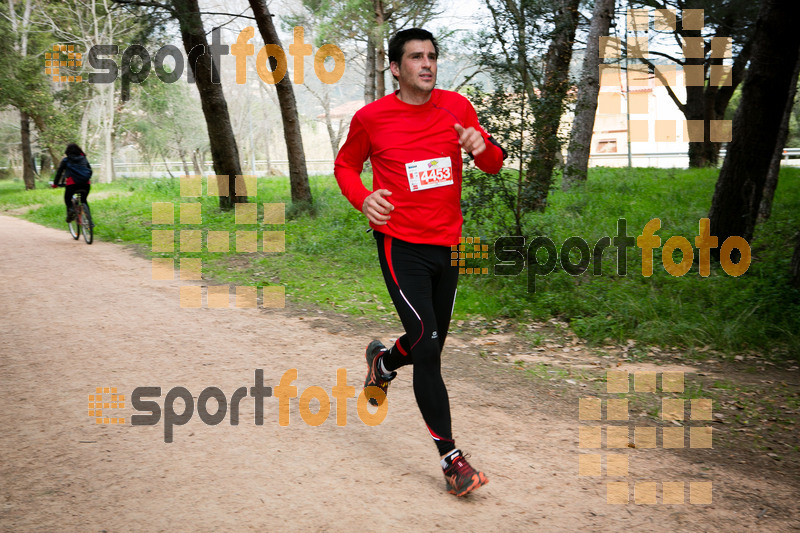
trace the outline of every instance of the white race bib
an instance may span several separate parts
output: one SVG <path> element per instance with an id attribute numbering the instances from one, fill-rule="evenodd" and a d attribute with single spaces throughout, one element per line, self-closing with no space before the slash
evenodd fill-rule
<path id="1" fill-rule="evenodd" d="M 450 156 L 420 161 L 405 164 L 409 183 L 409 187 L 412 192 L 415 191 L 450 185 L 453 185 L 453 176 Z"/>

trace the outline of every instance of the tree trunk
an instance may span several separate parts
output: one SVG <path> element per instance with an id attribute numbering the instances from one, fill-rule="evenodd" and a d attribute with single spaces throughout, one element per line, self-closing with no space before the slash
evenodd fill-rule
<path id="1" fill-rule="evenodd" d="M 40 176 L 45 177 L 52 173 L 52 158 L 48 154 L 43 152 L 40 156 L 41 158 Z"/>
<path id="2" fill-rule="evenodd" d="M 43 141 L 43 137 L 45 137 L 46 127 L 45 122 L 42 116 L 38 114 L 30 115 L 30 117 L 34 123 L 39 133 L 39 140 L 40 148 L 45 149 L 50 158 L 45 158 L 44 153 L 42 156 L 42 166 L 41 173 L 43 174 L 51 172 L 52 170 L 51 164 L 55 164 L 60 161 L 58 153 L 50 143 Z M 45 170 L 45 162 L 48 166 Z M 85 146 L 82 143 L 81 146 Z"/>
<path id="3" fill-rule="evenodd" d="M 365 75 L 365 83 L 364 96 L 365 104 L 372 103 L 375 99 L 375 83 L 376 79 L 375 72 L 375 59 L 376 55 L 375 44 L 375 37 L 369 32 L 367 40 Z"/>
<path id="4" fill-rule="evenodd" d="M 186 158 L 186 154 L 185 150 L 179 147 L 179 155 L 182 163 L 182 167 L 184 172 L 184 175 L 190 175 L 188 164 Z"/>
<path id="5" fill-rule="evenodd" d="M 246 196 L 235 196 L 235 177 L 242 174 L 237 144 L 233 133 L 227 106 L 221 83 L 213 83 L 214 79 L 218 80 L 218 74 L 211 55 L 208 51 L 208 45 L 200 14 L 197 0 L 173 0 L 173 5 L 179 22 L 182 40 L 187 57 L 195 57 L 189 53 L 196 46 L 203 46 L 206 53 L 199 55 L 196 61 L 188 61 L 195 79 L 207 127 L 215 175 L 228 176 L 228 192 L 226 196 L 220 195 L 220 209 L 232 209 L 235 203 L 243 203 L 247 201 Z"/>
<path id="6" fill-rule="evenodd" d="M 540 98 L 535 102 L 534 111 L 536 130 L 533 154 L 529 162 L 526 174 L 526 188 L 523 201 L 529 209 L 544 211 L 552 181 L 553 170 L 556 164 L 556 153 L 561 149 L 558 134 L 563 108 L 563 103 L 569 87 L 569 68 L 576 29 L 579 16 L 578 8 L 579 0 L 561 0 L 556 19 L 556 27 L 545 60 L 545 75 Z"/>
<path id="7" fill-rule="evenodd" d="M 328 133 L 332 151 L 333 159 L 336 159 L 338 152 L 340 139 L 341 127 L 337 131 L 334 127 L 332 117 L 331 119 L 330 91 L 327 85 L 325 85 L 322 90 L 322 95 L 306 86 L 310 93 L 315 97 L 322 107 L 324 112 L 323 115 L 326 128 Z M 340 120 L 340 126 L 342 121 Z"/>
<path id="8" fill-rule="evenodd" d="M 690 139 L 688 151 L 689 168 L 702 168 L 710 165 L 708 151 L 705 142 L 710 136 L 710 125 L 705 91 L 705 87 L 686 83 L 686 103 L 684 109 L 684 115 L 687 121 L 702 121 L 704 125 L 702 139 Z M 684 67 L 690 67 L 701 68 L 705 63 L 705 57 L 689 57 L 684 59 Z M 702 37 L 701 30 L 682 30 L 680 35 L 685 39 L 697 39 Z"/>
<path id="9" fill-rule="evenodd" d="M 796 244 L 791 263 L 790 269 L 790 284 L 794 287 L 800 289 L 800 231 L 798 231 L 796 235 Z"/>
<path id="10" fill-rule="evenodd" d="M 271 116 L 267 104 L 267 100 L 265 99 L 266 91 L 262 91 L 261 94 L 264 104 L 262 107 L 264 114 L 264 123 L 265 129 L 264 142 L 265 156 L 267 168 L 266 170 L 267 176 L 272 176 L 271 150 L 270 147 L 272 134 L 271 121 Z"/>
<path id="11" fill-rule="evenodd" d="M 30 116 L 25 112 L 20 110 L 21 144 L 22 163 L 23 173 L 23 179 L 26 190 L 31 190 L 35 188 L 35 171 L 33 165 L 33 159 L 30 141 Z"/>
<path id="12" fill-rule="evenodd" d="M 376 100 L 384 97 L 386 93 L 385 82 L 385 60 L 386 58 L 384 32 L 385 15 L 384 11 L 383 0 L 374 0 L 376 31 L 379 33 L 375 43 L 376 47 L 375 75 L 376 81 Z"/>
<path id="13" fill-rule="evenodd" d="M 779 129 L 786 105 L 789 83 L 794 71 L 800 49 L 800 33 L 793 27 L 800 14 L 800 3 L 795 0 L 763 0 L 753 40 L 752 60 L 743 86 L 741 102 L 733 120 L 733 136 L 715 188 L 709 215 L 711 234 L 718 237 L 720 245 L 730 236 L 741 236 L 749 242 L 753 236 L 767 171 L 774 152 Z M 715 248 L 715 255 L 719 256 L 719 248 Z"/>
<path id="14" fill-rule="evenodd" d="M 30 19 L 33 1 L 26 0 L 22 17 L 18 16 L 13 2 L 9 2 L 8 15 L 4 17 L 11 23 L 12 35 L 14 39 L 13 48 L 23 59 L 27 56 L 27 47 Z M 24 110 L 25 106 L 18 105 L 20 116 L 20 131 L 23 178 L 26 190 L 31 190 L 35 188 L 35 169 L 33 165 L 30 135 L 30 116 Z"/>
<path id="15" fill-rule="evenodd" d="M 89 120 L 93 102 L 89 101 L 84 104 L 81 117 L 80 132 L 80 147 L 87 147 L 88 135 Z M 58 161 L 58 159 L 54 159 L 54 161 Z"/>
<path id="16" fill-rule="evenodd" d="M 715 100 L 718 93 L 718 87 L 712 87 L 710 83 L 705 87 L 700 87 L 700 96 L 702 104 L 701 110 L 704 129 L 704 137 L 702 142 L 692 143 L 695 145 L 693 149 L 690 143 L 690 168 L 693 157 L 697 167 L 717 167 L 719 163 L 719 150 L 721 146 L 720 142 L 711 141 L 711 125 L 721 117 L 716 114 Z"/>
<path id="17" fill-rule="evenodd" d="M 287 74 L 275 85 L 280 106 L 289 165 L 290 182 L 292 203 L 294 211 L 311 211 L 313 202 L 309 184 L 300 126 L 295 98 L 292 83 Z M 264 0 L 248 0 L 255 17 L 259 31 L 265 44 L 273 44 L 282 46 L 272 20 L 272 16 Z"/>
<path id="18" fill-rule="evenodd" d="M 327 86 L 324 90 L 325 92 L 322 101 L 326 126 L 328 132 L 331 145 L 333 159 L 335 160 L 338 154 L 339 144 L 339 138 L 336 131 L 334 129 L 330 113 L 330 95 Z"/>
<path id="19" fill-rule="evenodd" d="M 106 183 L 111 183 L 114 179 L 113 152 L 115 115 L 116 107 L 115 103 L 116 97 L 114 86 L 113 84 L 108 84 L 102 89 L 106 92 L 103 103 L 104 113 L 101 121 L 103 140 L 103 148 L 100 181 Z"/>
<path id="20" fill-rule="evenodd" d="M 568 152 L 568 159 L 564 174 L 562 187 L 566 192 L 575 181 L 586 181 L 599 89 L 599 69 L 600 59 L 599 42 L 600 38 L 609 34 L 610 23 L 614 13 L 615 0 L 597 0 L 593 11 L 583 65 L 581 80 Z"/>
<path id="21" fill-rule="evenodd" d="M 199 155 L 199 150 L 195 149 L 192 153 L 192 163 L 194 172 L 198 176 L 203 176 L 204 174 L 203 170 L 202 163 L 199 158 L 200 154 Z"/>
<path id="22" fill-rule="evenodd" d="M 162 150 L 161 154 L 162 160 L 165 166 L 165 170 L 166 170 L 170 178 L 173 179 L 175 178 L 171 171 L 169 162 L 168 162 L 165 154 Z"/>
<path id="23" fill-rule="evenodd" d="M 730 74 L 731 81 L 729 85 L 716 86 L 711 84 L 709 77 L 704 87 L 687 87 L 687 101 L 685 114 L 686 120 L 704 120 L 704 139 L 689 143 L 689 168 L 716 167 L 719 163 L 719 153 L 722 143 L 711 141 L 710 134 L 711 121 L 722 119 L 732 96 L 743 79 L 752 49 L 752 41 L 747 41 L 734 60 Z M 686 58 L 685 64 L 704 64 L 705 59 Z M 700 31 L 683 31 L 682 36 L 700 36 Z M 710 63 L 723 65 L 723 58 L 711 58 Z M 725 30 L 721 27 L 715 37 L 724 38 Z"/>
<path id="24" fill-rule="evenodd" d="M 761 202 L 759 208 L 758 222 L 766 220 L 770 217 L 774 195 L 777 186 L 781 162 L 783 155 L 783 151 L 788 137 L 790 120 L 797 90 L 798 77 L 800 74 L 800 57 L 799 57 L 790 83 L 789 92 L 775 147 L 767 174 Z"/>

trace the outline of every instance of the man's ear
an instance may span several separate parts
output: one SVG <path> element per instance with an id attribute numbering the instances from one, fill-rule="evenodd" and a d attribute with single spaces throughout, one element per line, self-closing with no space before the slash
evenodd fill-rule
<path id="1" fill-rule="evenodd" d="M 399 71 L 399 67 L 398 63 L 394 61 L 390 63 L 390 70 L 393 76 L 398 77 L 399 77 L 400 72 Z"/>

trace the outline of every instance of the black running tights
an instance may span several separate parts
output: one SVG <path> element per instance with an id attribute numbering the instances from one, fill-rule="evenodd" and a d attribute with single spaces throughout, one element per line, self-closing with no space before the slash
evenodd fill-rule
<path id="1" fill-rule="evenodd" d="M 380 264 L 387 287 L 405 331 L 404 335 L 398 339 L 384 359 L 384 366 L 391 371 L 409 364 L 413 364 L 413 387 L 418 406 L 429 431 L 437 446 L 441 456 L 456 448 L 452 437 L 449 399 L 441 374 L 441 354 L 449 326 L 457 290 L 458 266 L 451 266 L 451 249 L 446 246 L 409 243 L 375 231 Z"/>

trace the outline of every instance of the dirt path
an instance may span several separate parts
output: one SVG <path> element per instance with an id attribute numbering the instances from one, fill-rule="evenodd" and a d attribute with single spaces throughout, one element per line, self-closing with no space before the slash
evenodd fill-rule
<path id="1" fill-rule="evenodd" d="M 469 497 L 458 499 L 446 493 L 435 451 L 414 402 L 409 371 L 391 385 L 388 415 L 382 424 L 372 427 L 360 422 L 354 397 L 348 401 L 347 426 L 336 426 L 334 405 L 326 422 L 314 428 L 301 420 L 297 398 L 291 399 L 290 425 L 279 427 L 277 398 L 265 398 L 263 426 L 253 424 L 253 398 L 242 399 L 239 425 L 231 426 L 229 415 L 217 426 L 204 425 L 197 414 L 184 426 L 175 427 L 174 443 L 164 443 L 164 419 L 156 426 L 130 426 L 130 393 L 138 386 L 162 387 L 161 406 L 172 387 L 185 386 L 196 399 L 204 388 L 217 385 L 229 399 L 237 387 L 253 387 L 255 369 L 263 369 L 265 385 L 275 387 L 286 370 L 298 369 L 297 392 L 318 384 L 330 395 L 339 367 L 347 370 L 348 384 L 358 387 L 364 371 L 362 351 L 370 338 L 313 326 L 316 310 L 301 318 L 284 310 L 181 309 L 178 302 L 178 282 L 152 281 L 150 262 L 134 256 L 121 247 L 99 241 L 91 246 L 70 239 L 67 233 L 0 215 L 0 481 L 0 525 L 4 531 L 224 531 L 289 529 L 307 531 L 385 530 L 536 531 L 792 531 L 800 528 L 797 491 L 782 479 L 750 476 L 714 465 L 715 450 L 688 450 L 683 455 L 661 450 L 621 449 L 630 458 L 628 478 L 578 476 L 578 448 L 578 406 L 565 404 L 496 364 L 452 352 L 445 354 L 445 375 L 454 409 L 454 431 L 459 445 L 472 454 L 472 462 L 486 472 L 491 482 Z M 712 505 L 607 505 L 605 482 L 687 481 L 703 481 L 713 482 Z M 129 403 L 106 414 L 126 417 L 126 425 L 96 425 L 87 412 L 87 397 L 99 386 L 117 387 Z M 769 513 L 760 512 L 766 500 L 773 502 Z"/>

